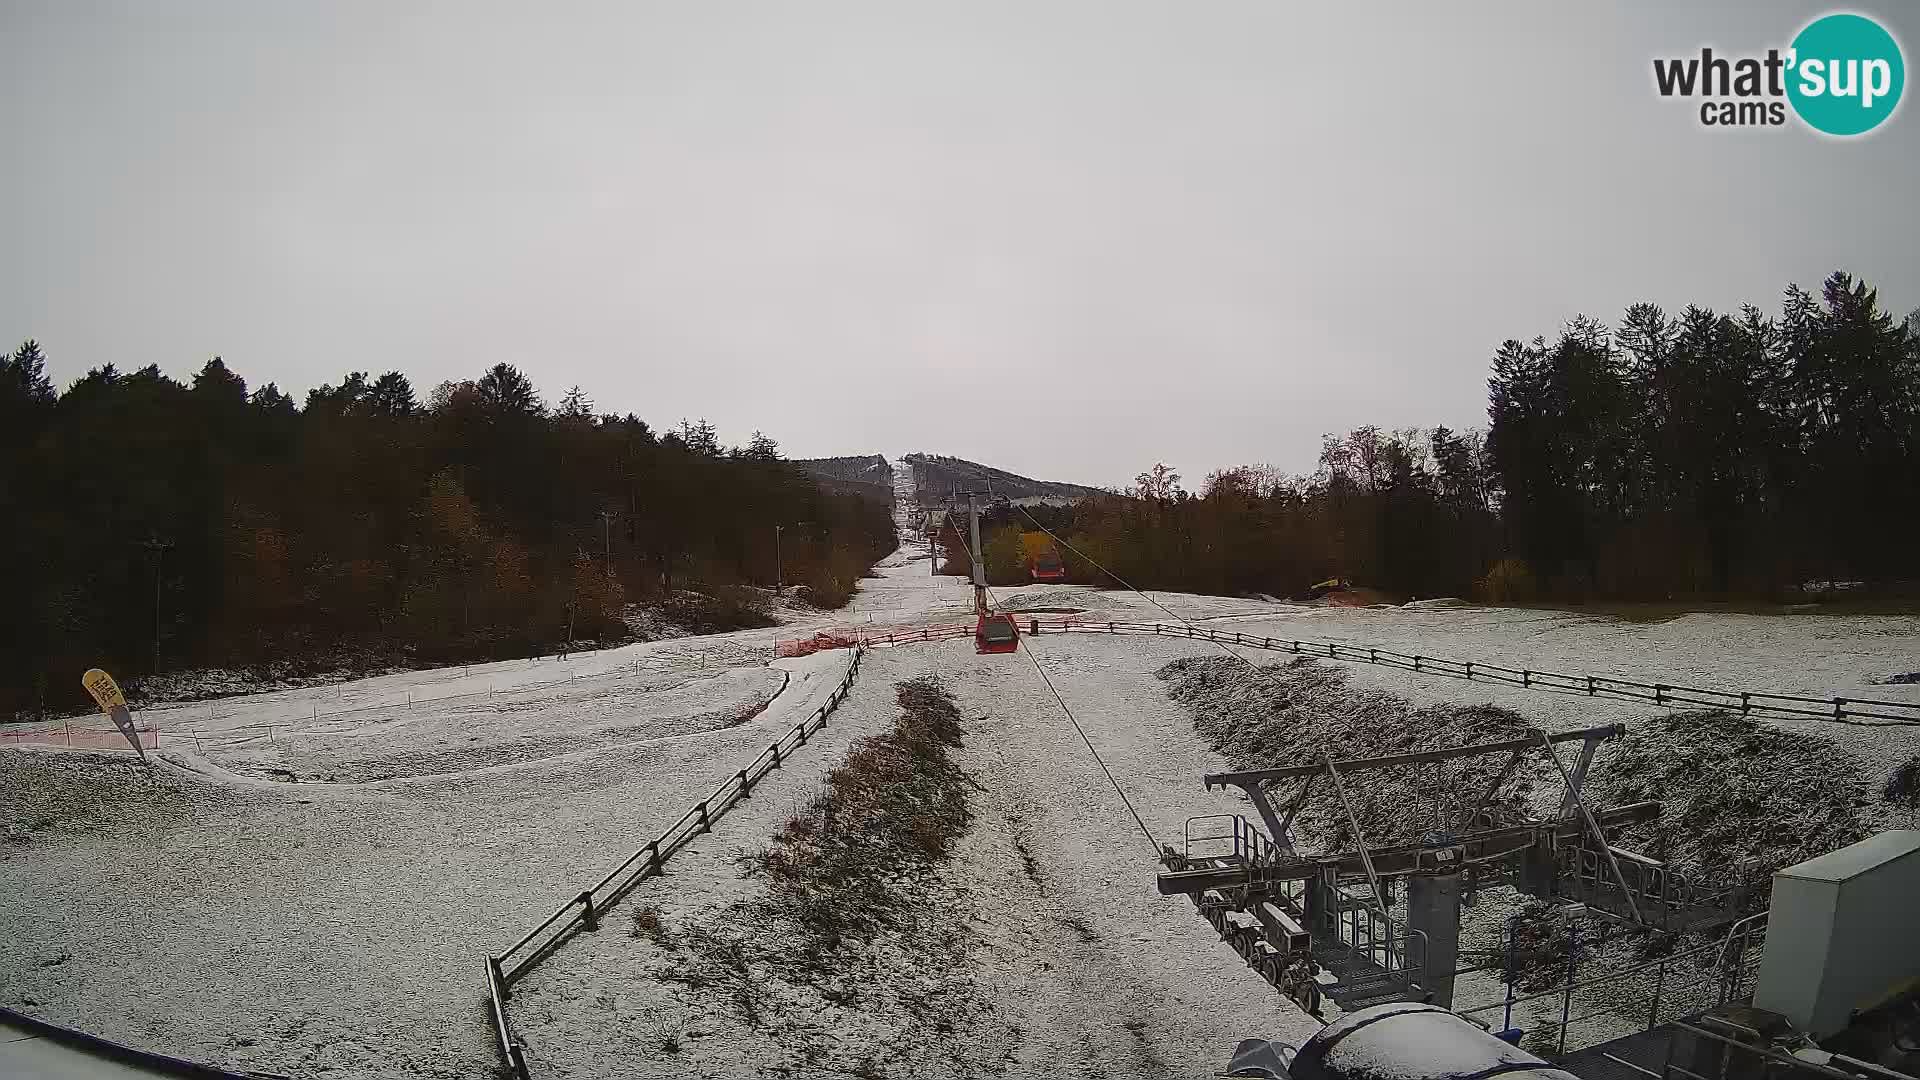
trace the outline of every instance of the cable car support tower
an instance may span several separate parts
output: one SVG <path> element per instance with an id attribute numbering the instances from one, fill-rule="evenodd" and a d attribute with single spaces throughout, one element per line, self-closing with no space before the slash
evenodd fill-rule
<path id="1" fill-rule="evenodd" d="M 968 546 L 974 595 L 974 612 L 976 620 L 976 651 L 980 653 L 1009 653 L 1017 651 L 1019 639 L 1018 624 L 1011 614 L 995 613 L 990 610 L 979 523 L 980 505 L 977 499 L 994 500 L 993 492 L 984 490 L 967 490 L 954 492 L 955 498 L 966 497 L 970 542 Z"/>

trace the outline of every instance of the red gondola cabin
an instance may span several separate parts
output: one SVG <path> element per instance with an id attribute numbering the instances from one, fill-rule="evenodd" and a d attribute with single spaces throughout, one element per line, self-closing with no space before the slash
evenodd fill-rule
<path id="1" fill-rule="evenodd" d="M 1049 550 L 1033 556 L 1030 562 L 1030 577 L 1033 582 L 1063 582 L 1067 580 L 1067 573 L 1059 554 Z"/>
<path id="2" fill-rule="evenodd" d="M 1011 653 L 1017 651 L 1019 635 L 1018 626 L 1013 616 L 1005 614 L 983 614 L 978 617 L 976 628 L 976 653 Z"/>

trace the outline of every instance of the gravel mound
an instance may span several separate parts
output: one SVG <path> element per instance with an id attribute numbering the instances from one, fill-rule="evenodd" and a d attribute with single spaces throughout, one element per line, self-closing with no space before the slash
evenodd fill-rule
<path id="1" fill-rule="evenodd" d="M 1884 827 L 1874 806 L 1876 793 L 1859 761 L 1824 735 L 1778 730 L 1755 720 L 1721 712 L 1687 712 L 1654 717 L 1631 728 L 1602 755 L 1590 785 L 1603 802 L 1662 801 L 1662 818 L 1627 830 L 1622 845 L 1687 868 L 1715 871 L 1750 863 L 1769 872 L 1851 844 Z"/>
<path id="2" fill-rule="evenodd" d="M 1169 683 L 1169 695 L 1191 711 L 1196 732 L 1238 768 L 1247 769 L 1318 763 L 1327 757 L 1351 760 L 1524 736 L 1528 725 L 1518 714 L 1490 705 L 1416 705 L 1392 694 L 1352 687 L 1345 671 L 1300 658 L 1281 665 L 1255 667 L 1222 655 L 1175 659 L 1155 673 Z M 1342 777 L 1369 845 L 1416 842 L 1440 823 L 1457 822 L 1493 784 L 1506 760 L 1490 756 L 1443 763 L 1371 770 Z M 1297 838 L 1316 850 L 1339 850 L 1352 846 L 1352 826 L 1332 784 L 1316 781 L 1296 823 Z M 1498 819 L 1519 817 L 1535 790 L 1541 765 L 1517 771 L 1503 785 L 1489 808 Z M 1299 783 L 1281 784 L 1276 798 L 1290 800 Z"/>
<path id="3" fill-rule="evenodd" d="M 1585 788 L 1590 806 L 1603 807 L 1654 799 L 1664 804 L 1661 818 L 1625 830 L 1621 844 L 1688 870 L 1719 872 L 1746 865 L 1767 872 L 1840 848 L 1884 827 L 1893 815 L 1860 762 L 1824 734 L 1788 731 L 1725 712 L 1702 711 L 1653 716 L 1629 726 L 1627 735 L 1602 747 Z M 1179 659 L 1159 669 L 1172 697 L 1190 709 L 1196 731 L 1239 768 L 1262 768 L 1377 756 L 1522 737 L 1531 726 L 1517 713 L 1490 705 L 1415 705 L 1393 694 L 1352 687 L 1345 671 L 1302 658 L 1283 665 L 1254 667 L 1223 656 Z M 1439 821 L 1458 822 L 1464 800 L 1476 800 L 1506 763 L 1502 755 L 1455 762 L 1374 770 L 1344 777 L 1370 845 L 1417 841 Z M 1550 811 L 1562 784 L 1542 756 L 1533 754 L 1493 801 L 1496 819 Z M 1352 829 L 1331 784 L 1320 781 L 1302 809 L 1296 831 L 1310 849 L 1340 850 L 1351 846 Z M 1281 784 L 1277 800 L 1290 798 L 1298 783 Z"/>

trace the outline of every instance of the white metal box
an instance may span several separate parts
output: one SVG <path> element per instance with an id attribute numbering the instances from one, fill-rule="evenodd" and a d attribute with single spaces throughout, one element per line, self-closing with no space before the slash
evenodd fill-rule
<path id="1" fill-rule="evenodd" d="M 1778 1013 L 1815 1038 L 1826 1038 L 1848 1027 L 1854 1012 L 1869 1009 L 1920 982 L 1920 830 L 1899 830 L 1886 832 L 1777 872 L 1774 879 L 1764 953 L 1753 1005 Z"/>

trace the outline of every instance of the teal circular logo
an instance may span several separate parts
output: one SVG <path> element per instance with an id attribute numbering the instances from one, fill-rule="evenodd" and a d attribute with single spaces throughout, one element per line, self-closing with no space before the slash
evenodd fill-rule
<path id="1" fill-rule="evenodd" d="M 1828 135 L 1851 136 L 1869 132 L 1887 119 L 1896 110 L 1904 85 L 1904 60 L 1897 40 L 1874 20 L 1852 13 L 1835 13 L 1816 19 L 1801 30 L 1792 43 L 1787 95 L 1796 113 L 1811 127 Z"/>

